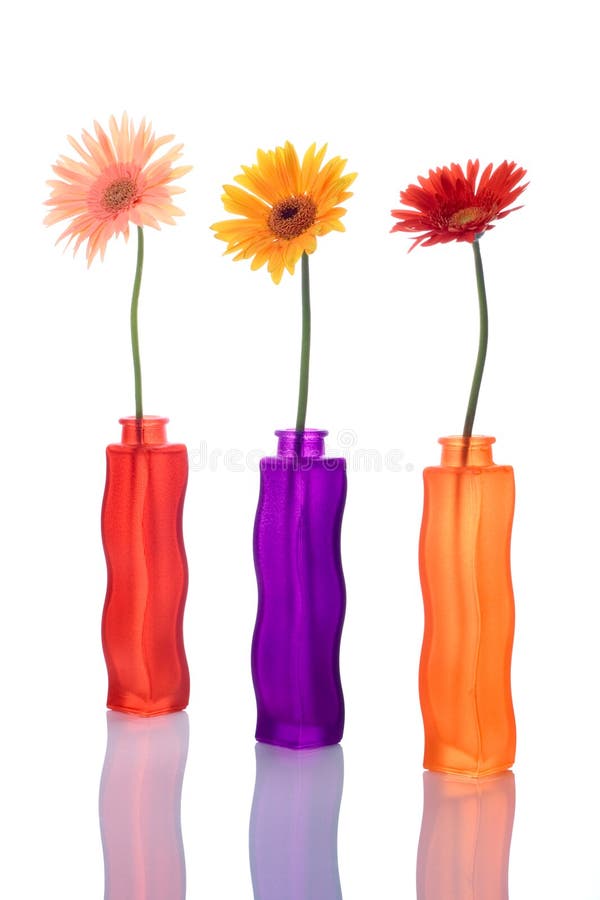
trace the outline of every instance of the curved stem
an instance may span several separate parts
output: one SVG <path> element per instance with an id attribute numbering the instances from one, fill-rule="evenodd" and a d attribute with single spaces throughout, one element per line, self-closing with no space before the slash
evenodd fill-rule
<path id="1" fill-rule="evenodd" d="M 137 260 L 131 305 L 130 318 L 135 387 L 135 413 L 136 419 L 141 420 L 143 416 L 141 368 L 138 327 L 138 303 L 141 283 L 144 253 L 143 227 L 137 226 L 138 239 Z"/>
<path id="2" fill-rule="evenodd" d="M 311 320 L 310 299 L 309 268 L 308 254 L 303 253 L 301 261 L 302 269 L 302 338 L 299 391 L 296 425 L 296 431 L 302 433 L 305 429 L 308 392 L 310 351 Z"/>
<path id="3" fill-rule="evenodd" d="M 463 431 L 463 437 L 471 437 L 486 357 L 488 338 L 488 311 L 482 262 L 478 237 L 473 242 L 473 247 L 477 284 L 480 320 L 480 329 L 478 353 Z"/>

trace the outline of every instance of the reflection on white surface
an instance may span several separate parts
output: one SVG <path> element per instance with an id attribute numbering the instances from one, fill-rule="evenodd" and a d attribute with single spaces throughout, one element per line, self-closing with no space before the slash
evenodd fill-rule
<path id="1" fill-rule="evenodd" d="M 147 718 L 109 711 L 107 715 L 108 740 L 100 787 L 100 817 L 105 869 L 105 900 L 184 900 L 186 891 L 186 874 L 180 815 L 182 785 L 189 742 L 189 721 L 185 712 Z"/>
<path id="2" fill-rule="evenodd" d="M 507 771 L 495 775 L 479 778 L 430 772 L 424 772 L 424 806 L 417 864 L 417 900 L 508 900 L 508 870 L 511 838 L 515 808 L 515 784 L 513 772 Z"/>
<path id="3" fill-rule="evenodd" d="M 341 900 L 342 896 L 337 859 L 337 830 L 343 783 L 343 751 L 339 745 L 311 750 L 291 750 L 258 743 L 256 747 L 256 782 L 250 822 L 250 857 L 253 887 L 255 900 Z"/>

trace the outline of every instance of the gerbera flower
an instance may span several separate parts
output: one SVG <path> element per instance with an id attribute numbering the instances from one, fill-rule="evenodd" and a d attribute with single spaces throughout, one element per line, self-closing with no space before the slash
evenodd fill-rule
<path id="1" fill-rule="evenodd" d="M 233 177 L 239 186 L 225 184 L 222 199 L 226 212 L 242 217 L 219 222 L 211 226 L 217 238 L 228 243 L 226 253 L 235 253 L 235 260 L 252 258 L 251 269 L 255 270 L 267 263 L 273 282 L 279 283 L 286 268 L 291 275 L 303 253 L 312 254 L 317 247 L 317 238 L 333 230 L 344 231 L 344 226 L 340 220 L 347 211 L 338 205 L 353 195 L 348 190 L 357 174 L 342 175 L 346 161 L 336 156 L 322 167 L 327 145 L 316 151 L 316 144 L 311 145 L 300 163 L 294 146 L 288 141 L 284 146 L 265 152 L 257 151 L 257 163 L 249 167 L 242 166 L 242 174 Z"/>
<path id="2" fill-rule="evenodd" d="M 484 170 L 477 185 L 479 161 L 468 161 L 466 175 L 458 164 L 430 170 L 428 178 L 418 177 L 419 186 L 413 184 L 400 194 L 401 201 L 413 209 L 392 210 L 392 215 L 399 220 L 391 231 L 424 232 L 415 238 L 410 250 L 420 244 L 424 246 L 452 241 L 470 242 L 473 250 L 478 295 L 480 328 L 478 351 L 463 430 L 463 437 L 471 438 L 486 358 L 488 339 L 488 308 L 480 246 L 480 237 L 494 226 L 492 222 L 521 207 L 506 208 L 526 189 L 527 184 L 518 185 L 527 172 L 514 163 L 505 161 L 494 170 L 491 163 Z"/>
<path id="3" fill-rule="evenodd" d="M 131 303 L 130 323 L 134 376 L 136 418 L 141 421 L 143 417 L 141 365 L 138 328 L 138 306 L 144 258 L 144 242 L 143 225 L 160 229 L 160 223 L 175 224 L 174 216 L 182 216 L 184 212 L 172 204 L 172 195 L 184 191 L 171 183 L 189 171 L 191 166 L 172 167 L 181 155 L 182 144 L 175 145 L 162 156 L 152 162 L 152 158 L 160 147 L 173 140 L 173 134 L 157 138 L 143 118 L 137 131 L 125 112 L 119 126 L 113 116 L 109 122 L 110 136 L 95 122 L 96 139 L 86 131 L 82 132 L 83 147 L 72 136 L 67 139 L 82 159 L 76 161 L 62 155 L 52 169 L 61 180 L 48 181 L 53 194 L 46 204 L 54 208 L 44 220 L 49 225 L 68 219 L 73 220 L 57 240 L 68 238 L 67 245 L 75 238 L 74 255 L 83 242 L 87 240 L 86 254 L 89 266 L 98 252 L 103 260 L 108 239 L 122 233 L 128 240 L 130 223 L 136 226 L 138 240 L 137 259 Z"/>
<path id="4" fill-rule="evenodd" d="M 468 161 L 465 174 L 461 166 L 455 163 L 450 166 L 430 170 L 428 178 L 418 177 L 419 185 L 412 184 L 400 194 L 401 202 L 412 209 L 392 210 L 392 215 L 399 220 L 392 228 L 392 232 L 401 231 L 412 233 L 424 232 L 415 238 L 410 250 L 420 244 L 424 246 L 453 241 L 464 241 L 472 243 L 480 235 L 494 227 L 492 222 L 504 217 L 519 207 L 507 208 L 525 189 L 527 185 L 517 185 L 527 172 L 515 164 L 504 161 L 494 170 L 491 163 L 484 169 L 477 185 L 479 161 Z"/>
<path id="5" fill-rule="evenodd" d="M 184 190 L 171 183 L 190 170 L 190 166 L 172 167 L 181 156 L 182 144 L 174 145 L 162 156 L 152 161 L 153 156 L 159 148 L 173 140 L 173 134 L 156 138 L 150 124 L 143 119 L 137 131 L 125 112 L 119 126 L 113 116 L 109 122 L 110 137 L 97 122 L 94 122 L 96 138 L 86 131 L 82 132 L 82 145 L 69 135 L 68 141 L 81 157 L 78 161 L 62 155 L 52 169 L 61 180 L 51 180 L 52 194 L 46 205 L 54 207 L 44 220 L 48 226 L 67 219 L 73 220 L 59 237 L 57 243 L 62 239 L 75 240 L 74 254 L 87 239 L 86 254 L 89 266 L 98 252 L 103 260 L 108 239 L 119 234 L 129 237 L 129 224 L 159 228 L 161 223 L 175 224 L 174 217 L 183 215 L 182 210 L 172 204 L 172 196 Z"/>

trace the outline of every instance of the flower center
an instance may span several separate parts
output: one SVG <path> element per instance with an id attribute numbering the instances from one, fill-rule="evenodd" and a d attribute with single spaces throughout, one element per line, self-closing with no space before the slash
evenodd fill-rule
<path id="1" fill-rule="evenodd" d="M 136 195 L 136 186 L 134 181 L 129 178 L 123 178 L 114 181 L 106 188 L 102 197 L 102 204 L 105 209 L 110 212 L 119 212 L 124 209 L 128 208 L 132 205 Z"/>
<path id="2" fill-rule="evenodd" d="M 481 207 L 475 206 L 471 206 L 457 211 L 451 216 L 448 222 L 449 229 L 458 229 L 471 224 L 482 216 L 485 212 Z"/>
<path id="3" fill-rule="evenodd" d="M 292 240 L 307 230 L 315 222 L 317 211 L 316 205 L 309 196 L 292 196 L 281 201 L 274 205 L 268 217 L 268 226 L 276 237 L 286 240 Z"/>

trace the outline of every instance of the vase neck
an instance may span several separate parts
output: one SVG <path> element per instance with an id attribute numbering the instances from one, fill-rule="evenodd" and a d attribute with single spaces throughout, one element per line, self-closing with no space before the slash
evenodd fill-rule
<path id="1" fill-rule="evenodd" d="M 158 445 L 167 443 L 166 425 L 169 420 L 167 418 L 156 416 L 145 416 L 141 419 L 132 416 L 118 420 L 122 426 L 122 443 L 130 445 Z"/>
<path id="2" fill-rule="evenodd" d="M 492 454 L 492 445 L 495 441 L 495 437 L 481 436 L 474 436 L 467 438 L 461 436 L 441 437 L 438 442 L 442 445 L 441 465 L 449 467 L 475 466 L 482 467 L 494 465 Z"/>
<path id="3" fill-rule="evenodd" d="M 276 431 L 275 433 L 278 438 L 278 447 L 277 451 L 278 457 L 321 458 L 324 456 L 325 448 L 325 443 L 324 439 L 328 432 L 324 430 L 308 429 L 300 432 L 290 429 Z"/>

